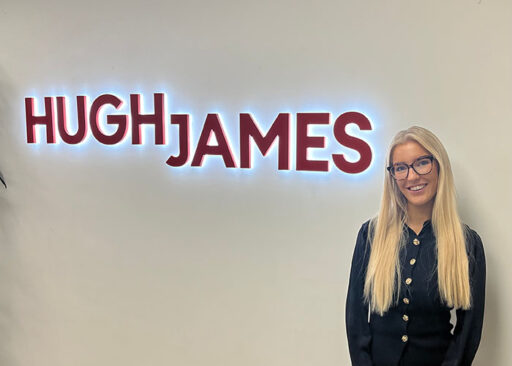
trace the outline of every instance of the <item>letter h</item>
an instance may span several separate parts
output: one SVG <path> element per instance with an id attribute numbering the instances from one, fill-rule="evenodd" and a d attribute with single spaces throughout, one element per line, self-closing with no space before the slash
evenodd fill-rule
<path id="1" fill-rule="evenodd" d="M 36 143 L 35 125 L 46 125 L 46 137 L 47 143 L 52 144 L 56 142 L 55 135 L 55 123 L 54 112 L 53 97 L 44 97 L 45 111 L 45 115 L 39 116 L 34 116 L 34 98 L 25 98 L 26 121 L 27 135 L 27 143 Z"/>

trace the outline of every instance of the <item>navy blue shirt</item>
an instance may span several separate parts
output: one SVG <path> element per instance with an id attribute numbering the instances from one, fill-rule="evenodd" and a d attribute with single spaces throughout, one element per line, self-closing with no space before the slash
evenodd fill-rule
<path id="1" fill-rule="evenodd" d="M 363 293 L 366 271 L 370 253 L 370 245 L 368 239 L 369 222 L 364 223 L 359 232 L 352 262 L 346 308 L 346 324 L 350 355 L 353 366 L 462 366 L 471 365 L 480 342 L 483 320 L 485 297 L 485 277 L 486 273 L 484 252 L 481 240 L 477 233 L 466 226 L 466 236 L 469 264 L 472 305 L 470 310 L 456 310 L 457 321 L 452 335 L 450 319 L 450 309 L 442 302 L 438 291 L 436 241 L 430 221 L 426 221 L 419 235 L 405 225 L 407 242 L 400 253 L 401 278 L 400 295 L 397 302 L 383 316 L 373 313 L 369 316 L 369 305 L 365 303 Z"/>

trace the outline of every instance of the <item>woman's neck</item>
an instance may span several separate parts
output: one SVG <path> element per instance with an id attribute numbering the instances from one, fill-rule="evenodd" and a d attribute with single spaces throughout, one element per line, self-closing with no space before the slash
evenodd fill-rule
<path id="1" fill-rule="evenodd" d="M 422 206 L 416 206 L 408 205 L 407 212 L 407 225 L 414 231 L 419 234 L 422 228 L 425 221 L 430 220 L 432 216 L 433 202 Z"/>

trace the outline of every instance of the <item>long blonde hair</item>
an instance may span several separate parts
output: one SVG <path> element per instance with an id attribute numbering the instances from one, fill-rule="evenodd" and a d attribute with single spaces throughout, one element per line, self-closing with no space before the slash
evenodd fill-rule
<path id="1" fill-rule="evenodd" d="M 421 127 L 414 126 L 398 133 L 391 143 L 387 157 L 387 165 L 392 165 L 392 156 L 395 146 L 410 141 L 416 141 L 434 156 L 438 169 L 438 186 L 435 198 L 431 220 L 437 244 L 437 264 L 439 295 L 447 306 L 456 308 L 469 309 L 471 305 L 471 294 L 469 280 L 469 268 L 464 229 L 457 211 L 453 176 L 449 159 L 446 151 L 439 139 L 430 131 Z M 372 220 L 370 227 L 371 250 L 364 287 L 365 298 L 370 304 L 371 311 L 383 315 L 397 301 L 400 290 L 401 278 L 399 258 L 400 249 L 406 244 L 403 227 L 407 220 L 407 201 L 390 174 L 386 174 L 381 204 L 378 216 Z"/>

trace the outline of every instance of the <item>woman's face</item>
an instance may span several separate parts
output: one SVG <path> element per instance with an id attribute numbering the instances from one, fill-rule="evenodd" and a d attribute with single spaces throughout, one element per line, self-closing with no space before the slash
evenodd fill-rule
<path id="1" fill-rule="evenodd" d="M 438 180 L 438 169 L 436 161 L 432 162 L 432 168 L 431 172 L 423 175 L 419 175 L 410 167 L 407 178 L 400 180 L 396 180 L 398 187 L 407 200 L 409 208 L 413 206 L 417 208 L 422 208 L 433 205 L 434 199 L 437 192 Z M 409 141 L 402 144 L 396 145 L 392 154 L 392 164 L 403 163 L 412 165 L 418 158 L 431 155 L 428 151 L 423 148 L 420 144 L 414 141 Z"/>

